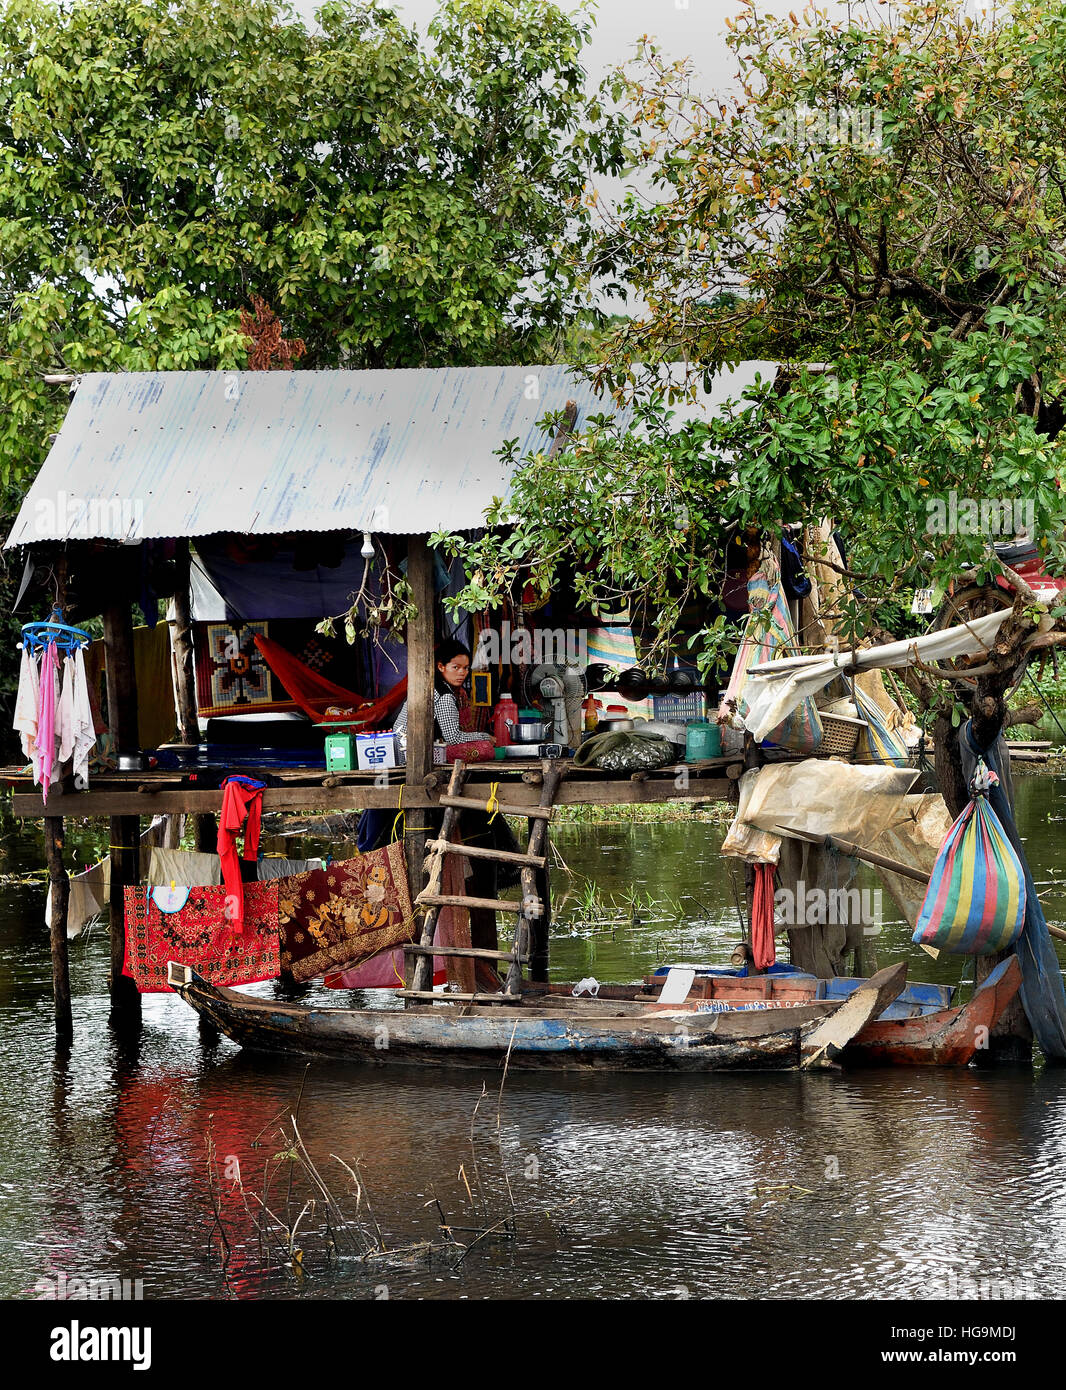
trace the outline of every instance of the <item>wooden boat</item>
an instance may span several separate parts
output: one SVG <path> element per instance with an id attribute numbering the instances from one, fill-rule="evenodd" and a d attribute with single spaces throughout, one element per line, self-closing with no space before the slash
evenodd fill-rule
<path id="1" fill-rule="evenodd" d="M 952 1004 L 957 989 L 943 985 L 911 984 L 874 1019 L 867 1023 L 846 1045 L 842 1059 L 844 1065 L 965 1066 L 988 1041 L 988 1035 L 1020 988 L 1022 970 L 1013 954 L 998 964 L 965 1004 Z M 803 974 L 745 977 L 710 973 L 696 979 L 684 1004 L 669 1006 L 672 1011 L 715 1012 L 719 1009 L 756 1008 L 768 1013 L 787 1002 L 799 1005 L 809 1001 L 848 997 L 862 982 L 852 978 L 822 980 Z M 655 989 L 662 976 L 652 976 L 645 981 L 645 987 Z"/>
<path id="2" fill-rule="evenodd" d="M 171 961 L 168 981 L 206 1022 L 244 1047 L 276 1053 L 326 1055 L 353 1061 L 496 1068 L 508 1057 L 510 1067 L 562 1070 L 673 1071 L 684 1072 L 813 1069 L 835 1065 L 847 1043 L 898 997 L 906 982 L 906 964 L 899 963 L 862 982 L 846 998 L 785 1003 L 771 1010 L 670 1014 L 653 1011 L 639 1000 L 554 998 L 543 994 L 524 994 L 519 1004 L 495 1005 L 439 1002 L 410 1009 L 322 1009 L 276 1002 L 208 984 L 189 967 Z"/>
<path id="3" fill-rule="evenodd" d="M 954 1008 L 927 1008 L 923 1006 L 905 1016 L 898 1016 L 895 1010 L 902 1005 L 895 1004 L 865 1026 L 849 1043 L 843 1059 L 847 1065 L 919 1065 L 966 1066 L 988 1043 L 989 1033 L 1017 993 L 1021 983 L 1021 967 L 1013 953 L 998 965 L 964 1005 Z"/>

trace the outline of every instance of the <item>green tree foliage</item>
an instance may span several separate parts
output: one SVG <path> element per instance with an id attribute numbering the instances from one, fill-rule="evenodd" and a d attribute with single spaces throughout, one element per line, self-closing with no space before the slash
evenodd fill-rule
<path id="1" fill-rule="evenodd" d="M 309 30 L 278 0 L 7 0 L 0 14 L 0 463 L 5 481 L 18 484 L 43 455 L 46 435 L 62 417 L 67 394 L 41 381 L 47 371 L 220 369 L 244 364 L 237 314 L 256 292 L 280 315 L 287 336 L 308 344 L 300 367 L 398 367 L 521 359 L 570 319 L 583 297 L 579 274 L 562 253 L 587 239 L 587 134 L 600 123 L 600 157 L 617 163 L 617 139 L 586 92 L 581 57 L 590 22 L 539 0 L 444 0 L 426 47 L 391 11 L 374 3 L 327 3 Z"/>
<path id="2" fill-rule="evenodd" d="M 569 455 L 537 459 L 519 480 L 507 554 L 492 540 L 468 551 L 484 587 L 495 592 L 530 572 L 540 584 L 577 569 L 589 591 L 627 590 L 667 627 L 677 612 L 669 597 L 693 585 L 711 595 L 722 578 L 708 561 L 708 546 L 728 528 L 835 519 L 850 539 L 855 630 L 875 616 L 890 624 L 915 587 L 942 586 L 968 566 L 986 575 L 997 569 L 988 534 L 939 524 L 950 497 L 1027 504 L 1051 571 L 1063 568 L 1062 404 L 1066 383 L 1066 2 L 1021 0 L 978 23 L 959 0 L 936 0 L 827 18 L 811 10 L 778 21 L 748 4 L 730 30 L 742 95 L 722 101 L 693 92 L 686 62 L 670 63 L 648 44 L 637 67 L 612 79 L 612 93 L 634 117 L 628 160 L 658 192 L 654 199 L 633 197 L 604 221 L 594 263 L 647 307 L 606 345 L 599 380 L 643 409 L 664 389 L 661 364 L 682 361 L 690 384 L 718 365 L 757 354 L 786 364 L 775 388 L 764 383 L 711 423 L 641 423 L 646 443 L 615 426 L 594 426 Z M 705 657 L 721 651 L 721 629 L 701 636 Z M 675 527 L 679 506 L 688 514 L 687 532 Z M 664 393 L 667 403 L 682 395 L 677 380 Z M 566 531 L 574 514 L 594 521 Z"/>

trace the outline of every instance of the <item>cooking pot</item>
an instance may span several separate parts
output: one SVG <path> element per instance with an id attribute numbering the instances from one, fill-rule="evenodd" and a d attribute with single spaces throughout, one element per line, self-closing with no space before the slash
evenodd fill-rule
<path id="1" fill-rule="evenodd" d="M 618 693 L 628 700 L 637 701 L 644 700 L 648 696 L 649 685 L 647 677 L 642 669 L 635 667 L 623 672 L 618 679 L 616 687 Z"/>
<path id="2" fill-rule="evenodd" d="M 634 730 L 634 721 L 630 718 L 622 718 L 620 717 L 606 721 L 605 725 L 602 720 L 598 728 L 601 732 L 605 728 L 607 732 L 626 732 Z"/>
<path id="3" fill-rule="evenodd" d="M 123 754 L 118 756 L 118 770 L 123 771 L 140 771 L 145 769 L 147 765 L 147 761 L 144 753 L 137 753 L 133 754 Z"/>
<path id="4" fill-rule="evenodd" d="M 585 675 L 586 687 L 589 692 L 611 688 L 615 675 L 613 669 L 601 663 L 592 663 L 587 668 Z"/>
<path id="5" fill-rule="evenodd" d="M 539 717 L 535 718 L 522 715 L 511 727 L 510 734 L 512 741 L 517 744 L 538 744 L 548 741 L 549 721 Z"/>

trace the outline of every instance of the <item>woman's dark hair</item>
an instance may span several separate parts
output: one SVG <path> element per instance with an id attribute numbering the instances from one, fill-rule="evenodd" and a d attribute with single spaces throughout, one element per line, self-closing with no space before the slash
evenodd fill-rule
<path id="1" fill-rule="evenodd" d="M 439 665 L 447 665 L 457 656 L 464 655 L 470 659 L 471 654 L 468 648 L 462 643 L 454 639 L 448 639 L 437 646 L 434 656 L 434 681 L 435 689 L 441 693 L 446 693 L 451 689 L 447 684 L 438 668 Z"/>

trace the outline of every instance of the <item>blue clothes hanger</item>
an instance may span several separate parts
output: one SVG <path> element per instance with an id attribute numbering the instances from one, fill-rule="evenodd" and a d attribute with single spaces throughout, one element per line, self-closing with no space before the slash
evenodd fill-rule
<path id="1" fill-rule="evenodd" d="M 35 622 L 22 625 L 22 641 L 18 646 L 33 653 L 42 650 L 52 643 L 59 649 L 69 654 L 79 648 L 88 646 L 92 639 L 90 634 L 79 628 L 66 624 L 62 620 L 62 609 L 57 605 L 53 609 L 49 619 L 43 622 Z"/>

